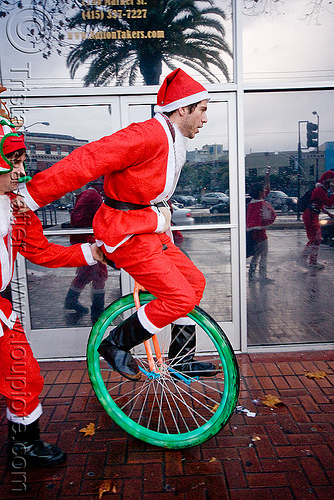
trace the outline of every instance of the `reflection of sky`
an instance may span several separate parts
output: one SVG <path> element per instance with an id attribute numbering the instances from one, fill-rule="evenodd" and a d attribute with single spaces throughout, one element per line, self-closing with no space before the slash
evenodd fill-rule
<path id="1" fill-rule="evenodd" d="M 306 81 L 334 80 L 334 71 L 332 65 L 332 52 L 334 33 L 332 27 L 334 15 L 324 12 L 319 18 L 319 25 L 303 19 L 306 9 L 305 0 L 291 0 L 287 2 L 281 2 L 277 11 L 270 16 L 243 17 L 243 31 L 244 49 L 243 60 L 246 82 L 251 84 L 290 81 L 294 85 Z M 245 112 L 246 152 L 257 151 L 293 150 L 297 148 L 298 134 L 298 120 L 317 121 L 312 111 L 316 110 L 320 117 L 320 143 L 334 139 L 332 121 L 329 112 L 333 105 L 333 92 L 313 93 L 306 92 L 293 95 L 289 93 L 246 95 L 245 102 Z M 22 52 L 15 50 L 6 37 L 6 26 L 11 37 L 20 36 L 20 32 L 14 30 L 13 17 L 9 23 L 9 19 L 0 19 L 0 43 L 1 71 L 4 85 L 17 91 L 28 88 L 67 87 L 82 87 L 81 77 L 85 72 L 85 68 L 79 68 L 75 80 L 70 80 L 64 57 L 54 54 L 48 59 L 43 59 L 39 53 Z M 36 125 L 29 130 L 35 132 L 62 133 L 84 139 L 93 140 L 113 132 L 115 109 L 110 116 L 107 106 L 94 108 L 81 107 L 29 109 L 25 114 L 26 125 L 39 121 L 50 121 L 50 127 Z M 205 143 L 223 142 L 225 148 L 226 130 L 220 136 L 222 129 L 221 110 L 217 112 L 217 106 L 209 105 L 209 122 L 190 144 L 189 148 L 201 147 Z M 92 103 L 97 101 L 97 88 L 92 93 Z M 216 3 L 224 8 L 228 0 L 221 0 Z M 24 71 L 28 62 L 30 66 L 29 75 Z M 20 37 L 16 42 L 24 44 Z M 67 97 L 67 103 L 72 102 Z"/>

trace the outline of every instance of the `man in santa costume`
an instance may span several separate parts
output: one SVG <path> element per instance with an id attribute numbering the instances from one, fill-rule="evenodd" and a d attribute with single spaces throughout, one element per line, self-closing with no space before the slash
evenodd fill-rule
<path id="1" fill-rule="evenodd" d="M 334 218 L 334 216 L 324 208 L 334 206 L 334 171 L 328 170 L 320 177 L 319 181 L 312 192 L 309 205 L 303 213 L 303 220 L 307 235 L 308 241 L 303 250 L 300 256 L 300 262 L 315 271 L 321 270 L 325 267 L 323 263 L 318 263 L 318 255 L 321 242 L 321 230 L 319 222 L 319 216 L 320 212 L 327 214 L 330 218 Z"/>
<path id="2" fill-rule="evenodd" d="M 106 197 L 93 222 L 94 234 L 105 255 L 154 295 L 156 299 L 145 305 L 113 331 L 101 344 L 99 352 L 118 372 L 133 380 L 140 379 L 140 372 L 130 353 L 131 348 L 146 340 L 170 323 L 179 322 L 173 328 L 169 356 L 173 358 L 183 345 L 182 360 L 176 367 L 191 376 L 200 375 L 212 375 L 215 371 L 214 364 L 194 362 L 195 340 L 194 325 L 189 325 L 186 316 L 200 301 L 205 287 L 205 278 L 188 257 L 174 245 L 169 235 L 171 214 L 167 202 L 174 192 L 181 170 L 186 158 L 186 140 L 194 137 L 207 121 L 208 92 L 203 86 L 179 68 L 166 77 L 158 93 L 154 117 L 142 123 L 134 123 L 111 135 L 76 149 L 67 157 L 43 172 L 39 173 L 20 191 L 27 205 L 34 210 L 51 202 L 101 176 L 105 176 L 104 189 Z"/>
<path id="3" fill-rule="evenodd" d="M 8 286 L 12 278 L 15 259 L 18 252 L 31 262 L 48 267 L 72 267 L 94 265 L 99 260 L 103 260 L 103 254 L 97 246 L 88 244 L 65 247 L 51 243 L 44 237 L 41 223 L 36 215 L 31 211 L 20 214 L 12 207 L 16 197 L 13 192 L 17 190 L 20 179 L 25 176 L 24 163 L 26 155 L 26 147 L 22 136 L 18 135 L 5 113 L 1 109 L 0 118 L 0 292 L 0 393 L 6 398 L 9 435 L 9 465 L 16 470 L 25 469 L 28 465 L 43 466 L 52 466 L 65 461 L 65 454 L 56 446 L 43 442 L 40 438 L 38 422 L 42 412 L 39 396 L 43 387 L 43 381 L 38 364 L 32 352 L 19 319 L 9 299 Z"/>

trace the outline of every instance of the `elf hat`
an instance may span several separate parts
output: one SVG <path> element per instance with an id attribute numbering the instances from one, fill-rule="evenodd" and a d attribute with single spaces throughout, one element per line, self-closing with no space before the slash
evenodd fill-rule
<path id="1" fill-rule="evenodd" d="M 209 101 L 209 95 L 207 90 L 200 84 L 182 70 L 183 69 L 178 68 L 171 73 L 166 77 L 159 90 L 157 96 L 157 103 L 153 110 L 157 113 L 170 112 L 182 107 L 199 102 L 205 99 Z"/>
<path id="2" fill-rule="evenodd" d="M 319 182 L 322 183 L 323 183 L 331 179 L 334 179 L 334 171 L 330 170 L 324 172 L 320 178 Z"/>
<path id="3" fill-rule="evenodd" d="M 0 174 L 9 172 L 13 169 L 13 165 L 11 163 L 6 157 L 9 154 L 22 148 L 26 149 L 24 141 L 23 135 L 19 136 L 16 132 L 14 125 L 6 118 L 0 116 Z"/>

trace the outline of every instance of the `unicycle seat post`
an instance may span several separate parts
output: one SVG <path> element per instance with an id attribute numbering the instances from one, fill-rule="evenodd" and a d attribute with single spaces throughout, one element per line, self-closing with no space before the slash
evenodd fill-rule
<path id="1" fill-rule="evenodd" d="M 148 360 L 150 371 L 155 372 L 157 371 L 153 356 L 151 345 L 149 340 L 145 340 L 144 343 L 146 353 Z M 135 305 L 137 310 L 138 310 L 140 306 L 140 302 L 139 291 L 145 291 L 145 288 L 140 285 L 139 283 L 135 282 L 134 290 L 133 293 Z M 163 362 L 161 352 L 158 340 L 155 334 L 152 336 L 152 340 L 157 360 L 160 366 Z"/>

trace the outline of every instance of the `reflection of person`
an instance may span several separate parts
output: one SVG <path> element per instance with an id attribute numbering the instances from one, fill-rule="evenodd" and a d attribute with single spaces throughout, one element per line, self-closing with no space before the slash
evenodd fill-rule
<path id="1" fill-rule="evenodd" d="M 94 324 L 104 308 L 105 287 L 105 283 L 108 277 L 107 266 L 101 262 L 97 262 L 94 266 L 78 267 L 75 278 L 72 281 L 65 299 L 65 309 L 76 311 L 79 316 L 88 313 L 88 309 L 79 302 L 79 296 L 87 284 L 92 283 L 92 288 L 91 292 L 92 296 L 91 315 L 92 324 Z M 93 219 L 95 214 L 100 207 L 103 200 L 101 194 L 103 191 L 103 186 L 102 182 L 95 181 L 90 183 L 88 189 L 79 194 L 76 200 L 75 205 L 71 213 L 71 227 L 76 228 L 87 228 L 92 227 Z M 72 234 L 70 237 L 71 244 L 82 243 L 87 242 L 94 243 L 95 239 L 93 235 L 89 235 L 79 234 L 81 235 Z"/>
<path id="2" fill-rule="evenodd" d="M 94 178 L 105 175 L 104 189 L 106 197 L 93 222 L 94 233 L 107 257 L 113 261 L 118 268 L 122 268 L 157 298 L 140 308 L 137 312 L 116 328 L 98 350 L 115 369 L 129 378 L 138 380 L 140 372 L 129 351 L 133 347 L 143 342 L 168 324 L 186 315 L 200 302 L 205 286 L 205 278 L 187 256 L 173 244 L 168 234 L 171 216 L 167 201 L 173 194 L 186 156 L 186 138 L 193 138 L 207 121 L 207 104 L 209 96 L 204 87 L 179 68 L 166 77 L 158 93 L 154 117 L 142 123 L 134 123 L 110 136 L 81 147 L 49 169 L 38 174 L 22 193 L 27 204 L 35 209 L 60 197 L 64 193 L 78 188 Z M 204 376 L 215 368 L 212 364 L 196 363 L 196 372 L 200 364 Z M 48 193 L 43 192 L 46 181 L 48 186 Z M 187 362 L 187 371 L 191 365 Z"/>
<path id="3" fill-rule="evenodd" d="M 275 281 L 267 277 L 268 238 L 266 229 L 275 221 L 276 214 L 273 208 L 264 198 L 270 193 L 270 183 L 269 179 L 270 173 L 270 166 L 266 172 L 264 184 L 260 183 L 255 183 L 250 190 L 251 200 L 248 204 L 247 209 L 246 230 L 251 233 L 252 238 L 254 242 L 253 252 L 249 270 L 249 281 L 253 283 L 256 279 L 255 274 L 257 265 L 259 262 L 259 279 L 262 284 L 269 284 Z"/>
<path id="4" fill-rule="evenodd" d="M 41 223 L 33 212 L 18 214 L 11 206 L 15 196 L 12 192 L 18 188 L 18 179 L 25 175 L 23 162 L 26 156 L 26 149 L 23 138 L 15 133 L 8 120 L 1 118 L 0 125 L 1 138 L 0 157 L 0 327 L 0 393 L 6 398 L 9 435 L 9 453 L 11 465 L 17 470 L 31 464 L 42 466 L 50 466 L 63 462 L 66 456 L 59 448 L 41 441 L 38 422 L 42 412 L 39 396 L 43 387 L 43 381 L 38 364 L 34 357 L 19 319 L 5 293 L 12 278 L 15 258 L 18 252 L 31 262 L 48 267 L 74 267 L 96 264 L 96 258 L 102 259 L 102 253 L 97 247 L 88 244 L 65 247 L 51 243 L 44 237 Z"/>
<path id="5" fill-rule="evenodd" d="M 324 208 L 334 206 L 334 171 L 329 170 L 322 175 L 311 195 L 310 204 L 303 213 L 303 220 L 308 239 L 308 241 L 300 256 L 300 261 L 314 270 L 320 270 L 324 268 L 324 264 L 318 263 L 318 256 L 321 239 L 321 230 L 319 222 L 319 216 L 320 212 L 326 213 L 329 217 L 334 218 L 332 214 Z"/>

